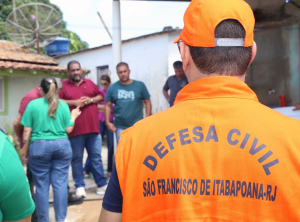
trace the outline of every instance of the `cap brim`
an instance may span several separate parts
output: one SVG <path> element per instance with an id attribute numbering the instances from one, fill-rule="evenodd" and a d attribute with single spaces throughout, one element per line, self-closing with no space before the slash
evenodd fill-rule
<path id="1" fill-rule="evenodd" d="M 181 39 L 180 34 L 179 37 L 176 38 L 173 43 L 178 43 Z"/>

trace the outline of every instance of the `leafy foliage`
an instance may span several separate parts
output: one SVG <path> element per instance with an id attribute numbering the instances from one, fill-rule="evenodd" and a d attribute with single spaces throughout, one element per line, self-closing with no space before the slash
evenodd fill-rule
<path id="1" fill-rule="evenodd" d="M 5 132 L 5 133 L 10 141 L 11 141 L 12 144 L 15 148 L 17 152 L 21 162 L 24 164 L 24 161 L 22 156 L 21 155 L 21 150 L 19 142 L 18 143 L 17 138 L 13 129 L 10 124 L 6 123 L 1 123 L 3 124 L 2 126 Z"/>
<path id="2" fill-rule="evenodd" d="M 89 46 L 87 42 L 81 40 L 81 39 L 77 34 L 66 29 L 66 22 L 62 21 L 61 25 L 63 29 L 60 35 L 63 37 L 69 38 L 70 39 L 69 52 L 72 52 L 88 48 Z M 5 40 L 11 40 L 7 34 L 6 32 L 5 25 L 5 21 L 10 12 L 13 10 L 13 5 L 12 0 L 0 0 L 0 39 Z M 63 14 L 59 7 L 55 5 L 50 3 L 50 0 L 16 0 L 16 7 L 29 3 L 42 3 L 50 6 L 56 9 L 61 15 Z M 45 49 L 44 51 L 42 47 L 41 52 L 45 54 Z"/>
<path id="3" fill-rule="evenodd" d="M 62 29 L 61 35 L 62 37 L 69 38 L 70 40 L 69 53 L 77 51 L 84 49 L 89 48 L 89 46 L 87 42 L 81 40 L 79 36 L 75 33 L 65 29 L 63 31 Z"/>

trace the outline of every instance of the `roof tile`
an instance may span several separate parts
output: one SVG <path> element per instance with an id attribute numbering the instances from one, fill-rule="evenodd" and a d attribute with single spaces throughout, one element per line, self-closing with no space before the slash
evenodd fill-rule
<path id="1" fill-rule="evenodd" d="M 30 70 L 49 70 L 56 71 L 60 72 L 67 73 L 67 68 L 65 67 L 49 65 L 38 64 L 28 63 L 19 62 L 5 61 L 1 61 L 0 59 L 0 69 L 7 68 L 15 69 Z M 85 72 L 86 74 L 90 72 L 90 70 L 86 69 L 82 69 L 84 74 Z"/>
<path id="2" fill-rule="evenodd" d="M 38 64 L 34 64 L 18 62 L 2 61 L 0 59 L 0 69 L 3 68 L 19 69 L 38 70 L 50 70 L 62 72 L 66 73 L 66 67 L 54 66 Z"/>
<path id="3" fill-rule="evenodd" d="M 15 43 L 8 41 L 0 40 L 0 60 L 9 60 L 14 61 L 29 62 L 38 64 L 57 65 L 58 65 L 58 61 L 46 55 L 41 54 L 37 54 L 37 53 L 31 50 L 20 46 Z"/>

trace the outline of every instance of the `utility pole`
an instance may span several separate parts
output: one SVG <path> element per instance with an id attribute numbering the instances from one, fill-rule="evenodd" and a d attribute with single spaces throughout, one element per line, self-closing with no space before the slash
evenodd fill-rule
<path id="1" fill-rule="evenodd" d="M 118 79 L 117 73 L 116 71 L 116 67 L 119 62 L 121 62 L 122 58 L 122 51 L 121 32 L 121 28 L 120 1 L 118 0 L 113 0 L 112 4 L 113 8 L 113 41 L 112 45 L 113 51 L 113 62 L 114 66 L 112 69 L 112 82 L 116 82 Z M 114 135 L 114 154 L 116 151 L 117 144 L 116 142 L 116 138 Z"/>
<path id="2" fill-rule="evenodd" d="M 119 62 L 121 62 L 122 58 L 122 51 L 121 32 L 121 20 L 120 1 L 118 0 L 113 0 L 113 44 L 113 62 L 114 66 L 112 70 L 114 70 L 113 73 L 112 78 L 113 82 L 117 80 L 118 79 L 115 67 L 116 67 Z"/>

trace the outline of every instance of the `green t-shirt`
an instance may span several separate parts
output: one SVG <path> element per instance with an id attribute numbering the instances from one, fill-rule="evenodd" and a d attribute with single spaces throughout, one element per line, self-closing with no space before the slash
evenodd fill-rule
<path id="1" fill-rule="evenodd" d="M 21 123 L 23 125 L 32 128 L 31 142 L 38 140 L 52 140 L 64 138 L 68 138 L 66 133 L 65 128 L 74 124 L 71 118 L 70 114 L 70 110 L 67 104 L 63 100 L 58 100 L 59 104 L 57 109 L 54 114 L 56 118 L 53 118 L 48 115 L 48 104 L 46 99 L 43 97 L 38 99 L 31 101 L 27 106 L 22 118 Z"/>
<path id="2" fill-rule="evenodd" d="M 29 184 L 22 165 L 20 160 L 15 149 L 8 138 L 0 131 L 0 222 L 4 221 L 17 221 L 25 218 L 29 216 L 34 212 L 35 206 L 30 193 Z"/>
<path id="3" fill-rule="evenodd" d="M 149 99 L 150 95 L 144 83 L 139 81 L 133 80 L 132 84 L 126 85 L 122 85 L 119 81 L 109 86 L 107 93 L 105 97 L 105 101 L 113 102 L 114 104 L 113 112 L 115 120 L 115 126 L 118 128 L 125 129 L 134 125 L 135 123 L 143 118 L 143 100 Z"/>

